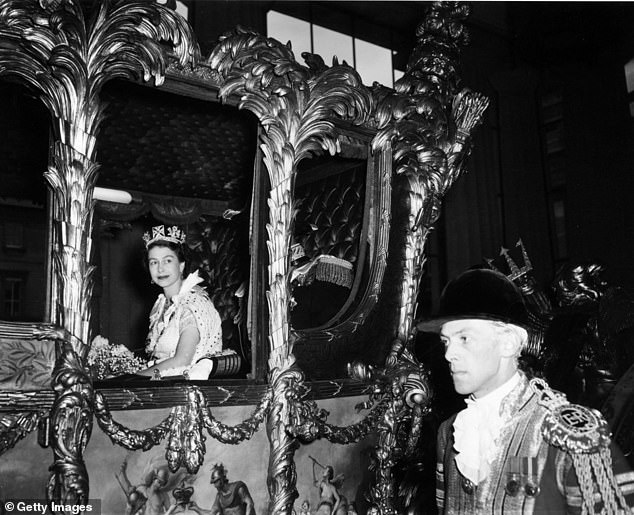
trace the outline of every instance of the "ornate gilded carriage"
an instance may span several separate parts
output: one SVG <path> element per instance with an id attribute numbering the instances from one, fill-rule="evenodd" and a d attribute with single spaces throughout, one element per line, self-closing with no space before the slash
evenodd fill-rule
<path id="1" fill-rule="evenodd" d="M 224 35 L 208 56 L 201 56 L 189 26 L 177 13 L 159 4 L 103 2 L 91 23 L 76 1 L 0 1 L 0 76 L 29 86 L 45 105 L 53 121 L 49 168 L 44 174 L 51 191 L 50 316 L 40 324 L 4 322 L 0 325 L 0 343 L 22 359 L 26 348 L 43 364 L 38 376 L 2 382 L 0 447 L 6 455 L 37 427 L 39 445 L 52 448 L 54 457 L 46 490 L 47 500 L 81 505 L 89 501 L 89 469 L 86 464 L 95 419 L 101 431 L 120 448 L 148 451 L 166 439 L 165 459 L 173 473 L 182 468 L 195 475 L 205 461 L 205 433 L 219 444 L 238 444 L 264 432 L 268 440 L 266 482 L 269 513 L 291 513 L 297 494 L 296 454 L 315 439 L 347 445 L 373 435 L 375 474 L 367 491 L 370 501 L 384 514 L 402 512 L 404 500 L 398 498 L 393 470 L 398 460 L 418 453 L 421 424 L 431 397 L 426 370 L 412 354 L 413 323 L 428 234 L 437 220 L 444 195 L 460 175 L 470 148 L 470 135 L 488 104 L 483 96 L 460 88 L 457 67 L 460 47 L 467 41 L 463 22 L 469 8 L 455 3 L 433 3 L 418 31 L 418 41 L 405 75 L 393 88 L 363 85 L 357 73 L 345 63 L 299 65 L 290 47 L 241 27 Z M 226 343 L 242 351 L 243 367 L 238 376 L 199 383 L 184 381 L 130 385 L 93 382 L 85 365 L 97 317 L 95 248 L 104 244 L 103 234 L 115 239 L 148 212 L 163 222 L 190 224 L 197 236 L 190 241 L 210 282 L 212 296 L 223 317 Z M 367 414 L 338 426 L 319 405 L 320 399 L 365 397 Z M 163 419 L 147 429 L 131 429 L 125 414 L 162 409 Z M 93 200 L 95 187 L 126 190 L 134 201 L 125 206 Z M 217 408 L 247 407 L 238 423 L 221 423 Z M 105 305 L 117 302 L 116 290 L 106 298 Z M 300 246 L 306 266 L 294 252 Z M 309 285 L 303 276 L 315 273 Z"/>

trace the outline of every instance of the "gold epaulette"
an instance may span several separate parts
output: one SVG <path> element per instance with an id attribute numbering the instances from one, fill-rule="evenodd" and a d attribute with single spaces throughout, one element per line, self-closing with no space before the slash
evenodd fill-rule
<path id="1" fill-rule="evenodd" d="M 539 404 L 547 409 L 547 413 L 542 424 L 542 434 L 546 442 L 566 452 L 571 458 L 582 496 L 582 513 L 595 513 L 596 496 L 597 491 L 603 504 L 601 513 L 632 513 L 613 474 L 608 424 L 598 411 L 579 405 L 569 403 L 564 395 L 551 389 L 546 382 L 540 379 L 534 379 L 529 382 L 539 397 Z"/>
<path id="2" fill-rule="evenodd" d="M 547 414 L 542 425 L 542 434 L 546 442 L 560 449 L 570 453 L 579 454 L 595 453 L 608 447 L 610 443 L 610 431 L 606 421 L 599 411 L 583 406 L 570 403 L 564 394 L 552 390 L 545 381 L 538 379 L 531 379 L 530 384 L 534 391 L 540 396 L 539 403 L 547 409 Z"/>

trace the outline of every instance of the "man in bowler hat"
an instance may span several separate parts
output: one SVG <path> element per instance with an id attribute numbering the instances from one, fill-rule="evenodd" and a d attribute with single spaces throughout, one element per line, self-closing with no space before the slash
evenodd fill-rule
<path id="1" fill-rule="evenodd" d="M 494 270 L 476 269 L 467 271 L 449 283 L 441 295 L 439 312 L 435 317 L 418 323 L 418 330 L 438 333 L 443 343 L 455 390 L 466 397 L 467 407 L 444 422 L 438 432 L 437 502 L 440 513 L 552 514 L 567 513 L 633 513 L 628 506 L 634 502 L 634 473 L 630 472 L 622 455 L 611 443 L 607 423 L 597 411 L 569 403 L 563 395 L 553 390 L 541 379 L 527 377 L 518 367 L 518 359 L 528 340 L 529 320 L 521 292 L 506 276 Z"/>

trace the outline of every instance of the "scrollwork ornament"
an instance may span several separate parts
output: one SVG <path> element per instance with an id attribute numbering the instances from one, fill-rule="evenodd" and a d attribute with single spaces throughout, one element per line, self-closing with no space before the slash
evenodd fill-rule
<path id="1" fill-rule="evenodd" d="M 15 446 L 17 442 L 26 436 L 37 427 L 38 422 L 42 414 L 35 412 L 16 412 L 18 413 L 4 414 L 0 415 L 0 456 L 5 452 Z"/>
<path id="2" fill-rule="evenodd" d="M 52 473 L 47 487 L 47 498 L 70 505 L 87 504 L 89 487 L 87 471 L 83 459 L 83 453 L 92 431 L 93 391 L 91 379 L 84 370 L 79 357 L 70 343 L 62 343 L 53 375 L 53 388 L 57 394 L 50 413 L 52 437 L 50 442 L 54 455 L 54 462 L 51 468 Z"/>
<path id="3" fill-rule="evenodd" d="M 269 457 L 269 471 L 267 483 L 272 504 L 270 510 L 270 514 L 290 514 L 295 500 L 298 496 L 296 485 L 296 470 L 294 460 L 294 454 L 299 446 L 298 440 L 293 436 L 291 431 L 293 415 L 296 411 L 296 407 L 292 405 L 297 399 L 295 392 L 303 387 L 303 374 L 298 368 L 279 371 L 273 370 L 271 383 L 273 391 L 270 409 L 267 420 L 267 433 L 271 447 Z"/>
<path id="4" fill-rule="evenodd" d="M 353 378 L 370 383 L 372 388 L 370 402 L 376 403 L 378 417 L 376 421 L 379 437 L 375 454 L 377 463 L 376 470 L 376 481 L 370 492 L 373 503 L 377 506 L 381 514 L 395 514 L 401 512 L 395 502 L 395 492 L 393 468 L 399 459 L 415 456 L 419 443 L 423 418 L 428 413 L 432 395 L 427 371 L 416 359 L 401 340 L 395 339 L 383 369 L 374 368 L 358 362 L 349 365 L 349 372 Z"/>
<path id="5" fill-rule="evenodd" d="M 428 236 L 439 216 L 441 204 L 445 194 L 462 172 L 465 160 L 471 149 L 470 133 L 481 119 L 489 101 L 484 96 L 467 90 L 459 90 L 458 64 L 460 49 L 468 40 L 468 32 L 463 23 L 470 10 L 467 5 L 456 2 L 434 2 L 417 31 L 418 43 L 411 57 L 404 75 L 395 85 L 394 91 L 375 87 L 374 94 L 377 105 L 375 120 L 379 130 L 373 141 L 373 149 L 384 148 L 390 141 L 393 149 L 395 171 L 403 182 L 408 195 L 404 202 L 408 217 L 403 265 L 398 337 L 407 342 L 411 339 L 417 294 L 425 260 L 424 251 Z"/>

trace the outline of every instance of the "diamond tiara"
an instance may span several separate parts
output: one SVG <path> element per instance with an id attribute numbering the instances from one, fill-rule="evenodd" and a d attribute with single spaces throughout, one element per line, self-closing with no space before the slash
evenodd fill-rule
<path id="1" fill-rule="evenodd" d="M 178 244 L 184 243 L 186 238 L 185 232 L 183 231 L 176 225 L 167 227 L 163 225 L 153 226 L 151 232 L 151 236 L 149 231 L 146 231 L 143 236 L 146 248 L 156 241 L 166 241 Z"/>

